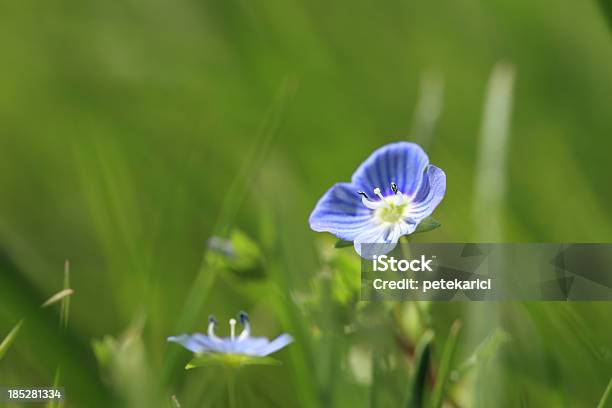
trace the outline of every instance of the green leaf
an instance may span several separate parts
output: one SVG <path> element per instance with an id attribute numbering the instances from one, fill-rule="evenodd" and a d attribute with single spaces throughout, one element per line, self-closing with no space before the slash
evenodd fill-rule
<path id="1" fill-rule="evenodd" d="M 248 356 L 236 354 L 231 354 L 199 353 L 194 355 L 193 359 L 185 366 L 185 369 L 190 369 L 205 366 L 209 366 L 214 365 L 228 367 L 236 367 L 248 365 L 255 365 L 276 366 L 281 365 L 280 361 L 267 356 L 264 357 Z"/>
<path id="2" fill-rule="evenodd" d="M 107 335 L 102 339 L 93 339 L 91 344 L 96 358 L 100 366 L 105 368 L 109 367 L 112 362 L 113 356 L 117 347 L 116 341 L 112 337 Z"/>
<path id="3" fill-rule="evenodd" d="M 441 226 L 441 224 L 436 220 L 432 217 L 427 217 L 421 221 L 417 226 L 416 231 L 415 229 L 414 233 L 421 233 L 430 231 L 435 229 Z"/>
<path id="4" fill-rule="evenodd" d="M 142 337 L 146 319 L 142 313 L 137 313 L 133 320 L 120 336 L 114 337 L 107 335 L 101 340 L 94 339 L 92 343 L 94 351 L 103 375 L 108 381 L 117 395 L 124 400 L 129 402 L 128 406 L 146 407 L 159 406 L 159 394 L 152 392 L 142 392 L 142 390 L 153 390 L 155 380 L 154 373 L 147 359 L 145 344 Z"/>
<path id="5" fill-rule="evenodd" d="M 446 385 L 449 377 L 451 364 L 455 353 L 458 337 L 461 327 L 461 321 L 455 321 L 451 327 L 449 335 L 445 344 L 437 374 L 436 380 L 432 394 L 432 402 L 431 406 L 434 408 L 441 408 L 444 398 Z"/>
<path id="6" fill-rule="evenodd" d="M 263 262 L 263 256 L 257 243 L 243 232 L 235 228 L 230 237 L 230 241 L 234 252 L 234 258 L 232 263 L 232 267 L 239 271 L 244 270 L 250 270 L 261 266 Z"/>
<path id="7" fill-rule="evenodd" d="M 424 407 L 424 400 L 427 383 L 427 378 L 430 366 L 431 352 L 434 337 L 434 333 L 431 331 L 426 331 L 422 336 L 417 345 L 415 354 L 416 370 L 413 380 L 411 396 L 407 406 L 409 408 L 420 408 Z"/>
<path id="8" fill-rule="evenodd" d="M 354 256 L 354 253 L 346 251 L 333 251 L 332 259 L 328 262 L 332 272 L 331 278 L 332 282 L 331 290 L 333 299 L 342 305 L 346 305 L 351 301 L 358 301 L 360 295 L 361 283 L 358 277 L 360 273 L 361 262 L 359 258 Z"/>
<path id="9" fill-rule="evenodd" d="M 348 241 L 340 239 L 335 243 L 334 247 L 337 248 L 343 248 L 351 246 L 353 246 L 353 241 Z"/>
<path id="10" fill-rule="evenodd" d="M 0 360 L 2 359 L 16 338 L 24 321 L 23 319 L 18 322 L 3 340 L 0 344 Z"/>

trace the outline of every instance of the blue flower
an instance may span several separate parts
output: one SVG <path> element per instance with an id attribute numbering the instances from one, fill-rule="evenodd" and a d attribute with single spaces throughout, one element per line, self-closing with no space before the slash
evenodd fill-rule
<path id="1" fill-rule="evenodd" d="M 310 217 L 309 222 L 312 229 L 319 232 L 329 232 L 343 240 L 354 242 L 355 251 L 365 258 L 363 244 L 383 244 L 384 252 L 388 252 L 394 248 L 401 236 L 413 233 L 421 221 L 431 215 L 444 196 L 446 188 L 446 177 L 444 172 L 434 165 L 430 165 L 428 157 L 421 147 L 416 144 L 407 142 L 397 142 L 379 148 L 362 163 L 352 176 L 350 183 L 337 183 L 326 192 L 316 205 Z"/>
<path id="2" fill-rule="evenodd" d="M 217 322 L 213 315 L 209 317 L 207 335 L 200 333 L 196 333 L 192 335 L 185 334 L 177 336 L 168 337 L 168 341 L 177 343 L 196 354 L 205 353 L 242 356 L 249 357 L 265 357 L 283 348 L 293 341 L 292 337 L 288 334 L 284 334 L 271 341 L 264 337 L 251 337 L 248 316 L 245 312 L 240 312 L 239 317 L 240 324 L 244 327 L 242 331 L 237 337 L 235 333 L 236 319 L 230 319 L 230 336 L 222 338 L 215 335 L 215 326 Z"/>
<path id="3" fill-rule="evenodd" d="M 217 236 L 211 236 L 207 242 L 208 249 L 214 251 L 223 255 L 228 258 L 232 259 L 235 258 L 235 252 L 234 247 L 231 241 Z"/>

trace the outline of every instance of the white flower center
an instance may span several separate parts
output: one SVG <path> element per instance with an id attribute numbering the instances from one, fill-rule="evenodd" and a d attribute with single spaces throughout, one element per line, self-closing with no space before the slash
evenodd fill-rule
<path id="1" fill-rule="evenodd" d="M 382 195 L 380 188 L 375 188 L 373 193 L 381 199 L 376 201 L 372 200 L 364 193 L 359 192 L 362 196 L 362 203 L 368 208 L 374 210 L 374 219 L 379 223 L 389 223 L 394 224 L 403 221 L 407 216 L 409 212 L 410 202 L 410 197 L 398 191 L 395 183 L 392 183 L 392 189 L 395 193 L 386 197 Z"/>
<path id="2" fill-rule="evenodd" d="M 239 336 L 236 339 L 236 324 L 239 322 L 233 318 L 229 320 L 230 330 L 230 339 L 232 342 L 237 341 L 239 342 L 249 338 L 250 334 L 250 324 L 248 319 L 248 315 L 244 312 L 240 312 L 239 316 L 240 322 L 243 327 L 243 329 Z M 215 341 L 221 341 L 223 340 L 216 335 L 214 330 L 217 322 L 214 316 L 210 315 L 208 319 L 208 326 L 207 333 L 209 338 Z"/>

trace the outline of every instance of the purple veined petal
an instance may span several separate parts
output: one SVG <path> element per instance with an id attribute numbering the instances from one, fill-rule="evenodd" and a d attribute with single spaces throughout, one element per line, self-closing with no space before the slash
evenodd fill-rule
<path id="1" fill-rule="evenodd" d="M 269 344 L 269 340 L 264 337 L 250 337 L 243 340 L 237 341 L 234 342 L 235 348 L 237 353 L 241 354 L 252 355 L 256 355 L 256 351 L 261 348 Z"/>
<path id="2" fill-rule="evenodd" d="M 203 351 L 204 347 L 196 341 L 191 339 L 191 336 L 184 334 L 177 336 L 171 336 L 167 338 L 167 342 L 173 342 L 181 345 L 192 352 L 197 353 Z"/>
<path id="3" fill-rule="evenodd" d="M 178 343 L 187 349 L 195 353 L 210 350 L 209 343 L 194 335 L 194 336 L 183 334 L 184 335 L 174 336 L 169 337 L 166 339 L 170 342 Z M 208 340 L 207 336 L 201 335 Z"/>
<path id="4" fill-rule="evenodd" d="M 255 355 L 262 357 L 266 356 L 275 352 L 283 348 L 292 342 L 293 342 L 293 338 L 288 334 L 283 334 L 278 337 L 262 347 L 261 347 L 254 351 Z"/>
<path id="5" fill-rule="evenodd" d="M 380 188 L 384 196 L 392 194 L 391 183 L 395 182 L 400 191 L 412 196 L 421 182 L 423 174 L 429 163 L 428 157 L 421 147 L 411 142 L 397 142 L 381 147 L 371 154 L 359 167 L 352 176 L 352 184 L 368 193 L 372 192 L 374 188 Z"/>
<path id="6" fill-rule="evenodd" d="M 177 343 L 189 350 L 195 353 L 207 352 L 225 354 L 235 354 L 253 356 L 264 356 L 272 353 L 284 347 L 294 340 L 288 335 L 283 335 L 271 342 L 266 337 L 250 337 L 241 341 L 232 340 L 228 337 L 217 339 L 213 339 L 201 333 L 196 333 L 192 335 L 185 334 L 177 336 L 172 336 L 167 338 L 168 341 Z"/>
<path id="7" fill-rule="evenodd" d="M 419 222 L 423 219 L 432 214 L 435 209 L 444 197 L 446 189 L 446 177 L 445 172 L 433 165 L 429 165 L 426 174 L 418 191 L 413 198 L 409 213 L 409 217 Z"/>
<path id="8" fill-rule="evenodd" d="M 416 224 L 404 222 L 403 223 L 390 226 L 382 224 L 362 235 L 357 237 L 354 241 L 354 247 L 357 253 L 363 258 L 368 259 L 372 259 L 374 255 L 380 255 L 385 254 L 393 250 L 396 246 L 401 236 L 412 233 L 416 228 Z"/>
<path id="9" fill-rule="evenodd" d="M 358 235 L 370 227 L 372 218 L 372 210 L 364 206 L 358 193 L 359 188 L 349 183 L 337 183 L 328 190 L 318 202 L 310 216 L 309 220 L 310 226 L 314 231 L 321 232 L 329 232 L 341 239 L 352 241 Z"/>
<path id="10" fill-rule="evenodd" d="M 227 347 L 226 342 L 219 338 L 215 339 L 211 338 L 208 336 L 201 333 L 194 333 L 191 337 L 196 341 L 200 343 L 206 349 L 203 351 L 218 352 L 224 352 Z"/>

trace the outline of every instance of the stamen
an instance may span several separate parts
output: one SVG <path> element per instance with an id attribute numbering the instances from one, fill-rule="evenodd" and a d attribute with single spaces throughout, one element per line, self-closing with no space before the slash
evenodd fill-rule
<path id="1" fill-rule="evenodd" d="M 392 191 L 393 189 L 394 194 L 397 194 L 398 193 L 398 189 L 396 184 L 393 181 L 391 184 Z"/>
<path id="2" fill-rule="evenodd" d="M 207 331 L 208 337 L 212 339 L 213 340 L 221 340 L 215 335 L 214 331 L 214 328 L 217 322 L 216 318 L 212 315 L 210 315 L 208 319 L 208 327 Z"/>
<path id="3" fill-rule="evenodd" d="M 237 321 L 233 318 L 229 320 L 230 328 L 230 337 L 231 341 L 235 341 L 235 328 Z"/>
<path id="4" fill-rule="evenodd" d="M 239 318 L 239 322 L 243 325 L 246 323 L 248 323 L 248 314 L 246 313 L 247 312 L 241 311 L 238 316 Z"/>
<path id="5" fill-rule="evenodd" d="M 374 191 L 375 195 L 376 195 L 382 199 L 384 199 L 383 194 L 382 196 L 380 188 L 375 188 Z"/>
<path id="6" fill-rule="evenodd" d="M 246 339 L 250 336 L 250 324 L 249 322 L 247 313 L 243 311 L 242 310 L 239 314 L 239 319 L 240 323 L 243 327 L 243 331 L 241 333 L 238 338 L 238 342 Z"/>
<path id="7" fill-rule="evenodd" d="M 362 191 L 358 191 L 357 193 L 367 199 L 369 199 L 369 198 L 366 193 Z"/>

